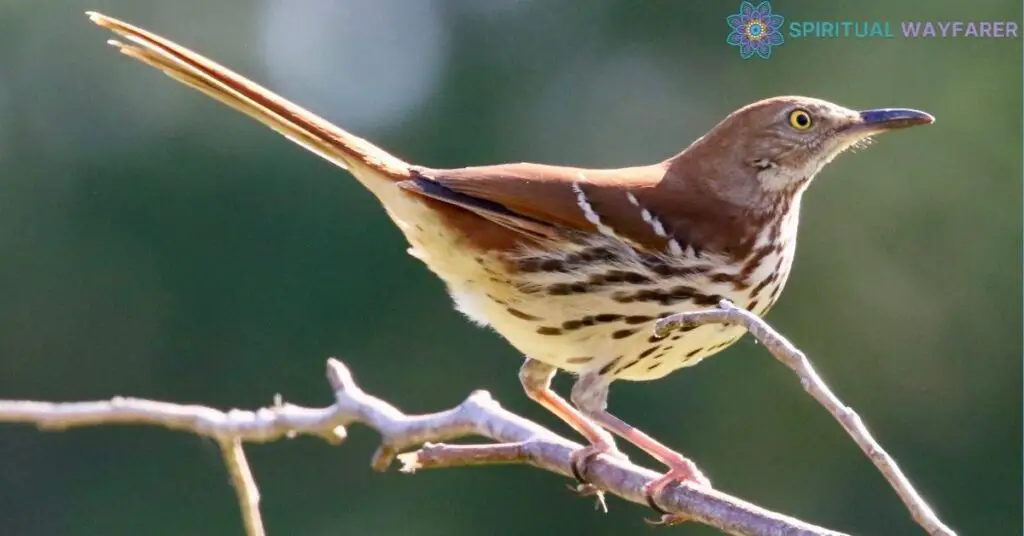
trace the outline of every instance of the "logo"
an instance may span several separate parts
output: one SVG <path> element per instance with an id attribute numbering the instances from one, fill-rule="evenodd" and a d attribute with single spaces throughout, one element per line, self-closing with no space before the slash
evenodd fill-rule
<path id="1" fill-rule="evenodd" d="M 772 12 L 771 3 L 767 0 L 762 1 L 755 6 L 751 1 L 745 0 L 740 3 L 739 12 L 725 17 L 730 31 L 726 39 L 727 44 L 739 48 L 740 56 L 744 59 L 758 58 L 769 59 L 773 48 L 785 43 L 784 34 L 793 42 L 824 40 L 898 39 L 914 40 L 928 38 L 951 38 L 970 39 L 983 38 L 1012 40 L 1021 39 L 1021 27 L 1016 21 L 998 20 L 899 20 L 887 19 L 851 20 L 791 20 L 787 22 L 783 16 Z"/>
<path id="2" fill-rule="evenodd" d="M 782 32 L 784 16 L 772 13 L 769 1 L 763 1 L 755 7 L 751 2 L 743 1 L 737 14 L 727 16 L 726 21 L 731 30 L 726 40 L 728 44 L 739 47 L 740 56 L 744 59 L 749 59 L 756 55 L 764 59 L 769 59 L 771 55 L 771 49 L 784 43 Z"/>

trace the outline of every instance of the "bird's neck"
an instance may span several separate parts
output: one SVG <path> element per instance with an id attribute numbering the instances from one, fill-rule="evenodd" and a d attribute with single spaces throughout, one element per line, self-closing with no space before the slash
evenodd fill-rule
<path id="1" fill-rule="evenodd" d="M 796 181 L 789 186 L 778 188 L 765 188 L 757 175 L 761 170 L 731 154 L 728 148 L 715 145 L 712 140 L 701 139 L 682 152 L 665 161 L 664 189 L 668 192 L 684 224 L 678 227 L 690 230 L 691 238 L 698 244 L 736 260 L 744 258 L 760 244 L 767 240 L 777 241 L 783 238 L 784 230 L 791 236 L 785 236 L 787 242 L 795 242 L 795 225 L 798 220 L 801 198 L 806 185 Z"/>
<path id="2" fill-rule="evenodd" d="M 747 161 L 748 157 L 716 137 L 706 137 L 696 141 L 681 152 L 666 160 L 663 164 L 667 170 L 666 177 L 681 184 L 694 195 L 706 197 L 708 202 L 734 208 L 750 215 L 773 210 L 780 205 L 785 204 L 787 196 L 792 196 L 793 192 L 785 188 L 766 188 L 758 175 L 764 171 Z"/>

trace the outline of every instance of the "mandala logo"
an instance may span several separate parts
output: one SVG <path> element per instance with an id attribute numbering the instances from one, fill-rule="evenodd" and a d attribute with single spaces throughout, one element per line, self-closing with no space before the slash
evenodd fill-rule
<path id="1" fill-rule="evenodd" d="M 784 39 L 781 31 L 785 20 L 782 15 L 772 13 L 769 1 L 764 1 L 755 6 L 747 1 L 743 1 L 737 14 L 729 15 L 726 20 L 731 31 L 726 40 L 728 44 L 739 47 L 742 59 L 748 59 L 756 55 L 764 59 L 770 58 L 772 48 L 784 44 Z"/>

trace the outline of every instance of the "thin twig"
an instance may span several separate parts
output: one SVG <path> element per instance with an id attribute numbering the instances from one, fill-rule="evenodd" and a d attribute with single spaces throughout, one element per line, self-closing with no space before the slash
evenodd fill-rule
<path id="1" fill-rule="evenodd" d="M 913 518 L 930 536 L 956 536 L 954 531 L 941 522 L 900 469 L 895 461 L 872 436 L 855 411 L 840 400 L 817 373 L 804 353 L 758 316 L 727 301 L 722 299 L 718 309 L 681 313 L 664 318 L 655 325 L 656 336 L 664 336 L 676 329 L 707 324 L 729 324 L 742 326 L 764 346 L 769 352 L 798 375 L 803 388 L 837 420 L 887 480 L 907 507 Z"/>
<path id="2" fill-rule="evenodd" d="M 346 437 L 346 426 L 359 422 L 381 433 L 382 442 L 371 462 L 376 470 L 386 470 L 398 455 L 404 473 L 421 469 L 502 463 L 524 463 L 571 478 L 571 454 L 583 446 L 506 410 L 485 391 L 476 391 L 455 408 L 425 415 L 407 415 L 385 401 L 363 392 L 342 362 L 330 358 L 326 372 L 335 395 L 335 404 L 325 408 L 308 408 L 278 401 L 271 406 L 253 411 L 239 410 L 221 411 L 204 406 L 175 404 L 130 398 L 116 398 L 109 401 L 60 403 L 0 400 L 0 422 L 30 423 L 47 430 L 115 424 L 153 425 L 214 438 L 222 445 L 247 525 L 248 536 L 262 536 L 258 514 L 258 494 L 241 449 L 240 442 L 269 442 L 299 435 L 313 435 L 336 444 Z M 659 506 L 669 513 L 681 514 L 729 534 L 748 536 L 843 536 L 842 534 L 776 513 L 715 490 L 681 485 L 667 489 L 659 496 Z M 587 465 L 587 478 L 599 489 L 638 504 L 647 504 L 642 488 L 661 474 L 621 459 L 599 456 Z M 498 444 L 468 445 L 430 444 L 469 436 L 483 436 Z M 423 445 L 423 449 L 399 455 L 403 451 Z"/>
<path id="3" fill-rule="evenodd" d="M 245 529 L 248 536 L 266 536 L 259 506 L 260 494 L 246 457 L 242 442 L 236 438 L 231 439 L 223 439 L 219 442 L 225 462 L 235 489 L 243 519 Z"/>

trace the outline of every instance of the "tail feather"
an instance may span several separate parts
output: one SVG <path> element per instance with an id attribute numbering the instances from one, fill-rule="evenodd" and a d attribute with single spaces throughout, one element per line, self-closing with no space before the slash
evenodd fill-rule
<path id="1" fill-rule="evenodd" d="M 175 79 L 263 123 L 301 146 L 349 171 L 374 193 L 383 194 L 379 189 L 396 181 L 409 179 L 410 173 L 408 164 L 361 138 L 357 137 L 236 73 L 204 57 L 159 36 L 121 21 L 93 12 L 87 14 L 93 22 L 118 34 L 126 42 L 111 40 L 111 44 L 118 47 L 122 53 L 158 69 Z"/>

